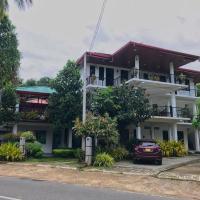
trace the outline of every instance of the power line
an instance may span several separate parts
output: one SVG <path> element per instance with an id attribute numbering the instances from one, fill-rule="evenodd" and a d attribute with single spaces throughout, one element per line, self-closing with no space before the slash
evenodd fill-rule
<path id="1" fill-rule="evenodd" d="M 90 45 L 89 50 L 90 51 L 93 49 L 96 38 L 100 27 L 103 15 L 105 10 L 105 5 L 106 7 L 107 0 L 104 0 L 103 3 L 99 17 L 97 22 L 93 37 Z"/>

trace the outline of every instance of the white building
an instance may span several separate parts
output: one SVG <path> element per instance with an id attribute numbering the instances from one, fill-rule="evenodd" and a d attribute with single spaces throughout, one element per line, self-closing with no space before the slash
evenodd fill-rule
<path id="1" fill-rule="evenodd" d="M 87 91 L 93 88 L 103 88 L 110 86 L 120 85 L 124 80 L 127 84 L 131 84 L 138 87 L 145 88 L 154 111 L 154 116 L 137 128 L 130 124 L 121 136 L 121 140 L 124 144 L 132 138 L 149 138 L 163 140 L 183 140 L 185 145 L 186 149 L 200 151 L 200 133 L 192 127 L 192 119 L 197 114 L 196 101 L 199 97 L 197 97 L 197 90 L 195 84 L 200 82 L 200 72 L 179 68 L 182 66 L 195 61 L 200 58 L 197 56 L 183 53 L 164 49 L 133 42 L 130 42 L 112 54 L 108 54 L 91 52 L 87 52 L 76 62 L 80 67 L 82 80 L 84 81 Z"/>

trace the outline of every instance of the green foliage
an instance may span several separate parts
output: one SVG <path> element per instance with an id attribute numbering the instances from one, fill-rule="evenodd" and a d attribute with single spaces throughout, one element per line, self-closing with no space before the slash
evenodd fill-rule
<path id="1" fill-rule="evenodd" d="M 5 17 L 9 7 L 9 1 L 7 0 L 1 0 L 0 3 L 0 20 L 4 19 L 2 18 Z M 18 7 L 23 9 L 27 6 L 28 6 L 32 4 L 32 0 L 15 0 L 15 1 L 18 6 Z"/>
<path id="2" fill-rule="evenodd" d="M 150 118 L 152 114 L 152 109 L 149 103 L 149 101 L 146 95 L 145 94 L 145 90 L 141 88 L 134 88 L 133 86 L 129 86 L 124 84 L 122 86 L 118 87 L 108 88 L 100 90 L 96 90 L 98 91 L 92 96 L 92 103 L 91 108 L 94 113 L 102 115 L 106 112 L 112 117 L 116 117 L 118 121 L 121 126 L 125 126 L 126 124 L 133 123 L 137 126 L 141 123 Z"/>
<path id="3" fill-rule="evenodd" d="M 200 100 L 197 100 L 196 104 L 197 108 L 197 114 L 195 118 L 194 118 L 192 122 L 192 126 L 197 129 L 200 129 Z"/>
<path id="4" fill-rule="evenodd" d="M 16 83 L 17 79 L 17 74 L 19 69 L 20 63 L 20 54 L 18 50 L 18 43 L 15 31 L 15 28 L 10 21 L 6 15 L 1 21 L 0 19 L 0 67 L 1 65 L 0 75 L 1 79 L 0 80 L 0 90 L 6 86 L 9 82 Z M 0 10 L 1 8 L 1 2 L 0 4 Z"/>
<path id="5" fill-rule="evenodd" d="M 36 86 L 37 85 L 37 81 L 34 79 L 29 79 L 27 80 L 26 81 L 23 85 L 22 83 L 22 86 Z"/>
<path id="6" fill-rule="evenodd" d="M 26 120 L 37 120 L 39 115 L 38 111 L 31 111 L 27 112 L 20 112 L 20 115 L 21 119 Z"/>
<path id="7" fill-rule="evenodd" d="M 114 158 L 112 158 L 109 154 L 105 153 L 99 153 L 101 154 L 97 154 L 95 158 L 94 165 L 94 166 L 99 167 L 112 167 L 114 163 Z"/>
<path id="8" fill-rule="evenodd" d="M 52 152 L 55 157 L 68 158 L 74 158 L 76 153 L 76 150 L 74 149 L 53 149 L 53 151 Z"/>
<path id="9" fill-rule="evenodd" d="M 0 90 L 1 95 L 0 112 L 0 125 L 3 125 L 9 122 L 13 122 L 17 121 L 19 116 L 18 115 L 16 112 L 16 108 L 15 107 L 17 103 L 17 98 L 15 90 L 15 87 L 11 84 L 7 84 L 2 91 L 2 94 Z"/>
<path id="10" fill-rule="evenodd" d="M 29 79 L 25 81 L 22 85 L 23 86 L 51 86 L 52 80 L 51 78 L 45 76 L 45 77 L 40 78 L 38 81 L 34 79 Z"/>
<path id="11" fill-rule="evenodd" d="M 105 141 L 105 146 L 108 147 L 114 144 L 117 144 L 119 135 L 117 128 L 117 123 L 116 119 L 112 119 L 108 114 L 106 114 L 103 116 L 94 116 L 93 114 L 89 113 L 86 118 L 86 120 L 84 124 L 78 117 L 75 121 L 75 124 L 73 130 L 75 130 L 75 134 L 78 136 L 85 136 L 85 137 L 89 136 L 93 137 L 97 137 L 97 138 Z"/>
<path id="12" fill-rule="evenodd" d="M 32 143 L 36 141 L 36 138 L 33 133 L 34 132 L 28 131 L 24 132 L 23 132 L 19 135 L 22 137 L 24 137 L 26 142 L 32 142 Z"/>
<path id="13" fill-rule="evenodd" d="M 85 152 L 81 149 L 77 149 L 75 152 L 74 156 L 76 157 L 74 158 L 77 158 L 79 162 L 84 162 L 85 160 Z"/>
<path id="14" fill-rule="evenodd" d="M 115 161 L 119 161 L 127 158 L 129 153 L 124 147 L 116 147 L 118 148 L 113 148 L 115 149 L 111 150 L 110 154 L 114 159 Z"/>
<path id="15" fill-rule="evenodd" d="M 0 147 L 0 160 L 7 161 L 20 161 L 24 159 L 24 158 L 20 150 L 15 144 L 9 143 L 4 143 L 6 144 L 2 144 Z"/>
<path id="16" fill-rule="evenodd" d="M 67 128 L 72 127 L 72 123 L 75 119 L 76 117 L 80 116 L 82 108 L 81 101 L 82 103 L 82 82 L 81 82 L 79 69 L 73 61 L 68 61 L 66 65 L 58 74 L 56 78 L 52 81 L 52 87 L 56 92 L 52 94 L 49 98 L 49 102 L 47 111 L 50 120 L 54 125 L 56 127 L 60 127 Z"/>
<path id="17" fill-rule="evenodd" d="M 43 156 L 43 154 L 42 145 L 38 142 L 35 141 L 34 143 L 29 142 L 25 144 L 26 152 L 27 157 L 39 158 Z"/>
<path id="18" fill-rule="evenodd" d="M 19 142 L 20 138 L 20 133 L 15 134 L 11 133 L 7 133 L 7 134 L 2 135 L 3 142 L 12 143 L 14 143 Z"/>
<path id="19" fill-rule="evenodd" d="M 187 152 L 184 146 L 184 144 L 180 141 L 158 141 L 158 143 L 162 151 L 163 156 L 168 157 L 179 157 L 187 155 Z"/>

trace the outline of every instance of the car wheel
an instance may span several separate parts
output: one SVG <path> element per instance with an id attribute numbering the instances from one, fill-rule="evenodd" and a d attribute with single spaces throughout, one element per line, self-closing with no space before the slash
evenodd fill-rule
<path id="1" fill-rule="evenodd" d="M 156 160 L 155 164 L 156 163 L 158 165 L 162 165 L 162 160 Z"/>

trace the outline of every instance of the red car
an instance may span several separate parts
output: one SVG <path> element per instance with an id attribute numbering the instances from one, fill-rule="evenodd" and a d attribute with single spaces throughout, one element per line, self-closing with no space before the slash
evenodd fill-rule
<path id="1" fill-rule="evenodd" d="M 156 164 L 161 165 L 162 165 L 162 152 L 159 145 L 153 140 L 137 140 L 136 144 L 133 147 L 133 162 L 136 163 L 139 161 L 144 160 L 151 160 L 155 162 Z"/>

